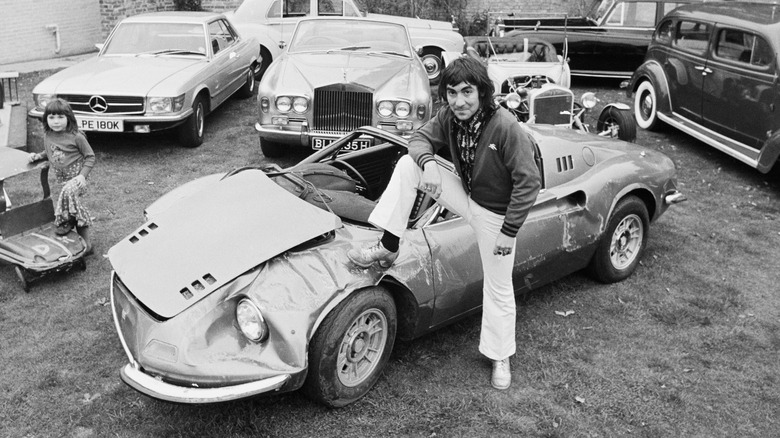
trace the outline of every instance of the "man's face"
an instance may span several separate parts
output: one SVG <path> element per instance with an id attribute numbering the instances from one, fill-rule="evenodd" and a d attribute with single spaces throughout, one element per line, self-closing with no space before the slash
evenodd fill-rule
<path id="1" fill-rule="evenodd" d="M 477 112 L 480 107 L 480 98 L 478 90 L 474 85 L 464 82 L 454 85 L 446 85 L 446 92 L 448 104 L 458 119 L 464 121 L 469 119 Z"/>

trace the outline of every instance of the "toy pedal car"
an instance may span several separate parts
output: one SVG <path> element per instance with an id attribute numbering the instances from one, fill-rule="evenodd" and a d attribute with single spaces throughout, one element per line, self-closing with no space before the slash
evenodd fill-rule
<path id="1" fill-rule="evenodd" d="M 30 283 L 50 273 L 69 270 L 75 267 L 86 269 L 84 257 L 86 250 L 86 242 L 72 229 L 68 234 L 60 236 L 55 233 L 54 214 L 54 206 L 50 194 L 48 179 L 49 166 L 47 162 L 33 164 L 29 162 L 27 153 L 7 147 L 0 149 L 0 261 L 5 261 L 15 266 L 15 270 L 25 292 L 29 292 Z M 33 171 L 40 169 L 40 179 L 43 192 L 43 199 L 32 203 L 10 207 L 10 201 L 3 186 L 4 180 L 11 177 Z"/>

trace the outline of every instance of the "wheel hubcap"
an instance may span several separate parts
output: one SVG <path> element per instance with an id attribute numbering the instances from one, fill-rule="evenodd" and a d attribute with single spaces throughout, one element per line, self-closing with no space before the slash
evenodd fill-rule
<path id="1" fill-rule="evenodd" d="M 610 259 L 614 268 L 621 270 L 632 264 L 637 257 L 643 240 L 643 229 L 641 219 L 636 215 L 629 215 L 622 220 L 616 228 L 613 234 L 610 247 Z"/>
<path id="2" fill-rule="evenodd" d="M 384 314 L 377 309 L 368 309 L 355 319 L 343 337 L 338 354 L 338 379 L 344 386 L 353 387 L 358 385 L 370 377 L 379 364 L 387 339 L 387 320 Z"/>
<path id="3" fill-rule="evenodd" d="M 425 55 L 422 59 L 422 61 L 429 79 L 433 79 L 439 76 L 440 72 L 440 67 L 437 56 L 431 55 Z"/>
<path id="4" fill-rule="evenodd" d="M 643 98 L 641 107 L 643 118 L 648 119 L 652 113 L 653 105 L 653 100 L 650 94 L 648 92 Z"/>

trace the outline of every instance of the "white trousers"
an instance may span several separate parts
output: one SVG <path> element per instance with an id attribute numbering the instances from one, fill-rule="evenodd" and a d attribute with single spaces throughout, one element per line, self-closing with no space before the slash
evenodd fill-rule
<path id="1" fill-rule="evenodd" d="M 501 360 L 514 354 L 516 350 L 515 335 L 516 306 L 512 281 L 512 271 L 514 262 L 515 244 L 513 244 L 512 255 L 506 256 L 493 255 L 493 250 L 504 220 L 504 216 L 492 212 L 480 206 L 465 193 L 459 178 L 448 171 L 442 169 L 442 192 L 437 202 L 464 218 L 475 234 L 477 240 L 483 272 L 483 307 L 479 351 L 491 360 Z M 409 216 L 415 200 L 423 172 L 407 154 L 399 160 L 394 171 L 387 188 L 369 218 L 370 223 L 397 236 L 402 237 L 408 223 Z"/>

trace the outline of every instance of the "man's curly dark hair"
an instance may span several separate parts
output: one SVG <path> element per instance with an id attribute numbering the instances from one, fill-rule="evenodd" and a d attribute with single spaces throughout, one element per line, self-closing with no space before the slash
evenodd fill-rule
<path id="1" fill-rule="evenodd" d="M 479 93 L 481 108 L 485 111 L 495 110 L 495 106 L 493 96 L 495 88 L 488 75 L 486 67 L 479 61 L 470 57 L 464 56 L 456 59 L 448 64 L 442 72 L 441 78 L 438 89 L 438 95 L 442 102 L 447 102 L 447 86 L 455 86 L 461 83 L 467 83 L 476 87 Z"/>

